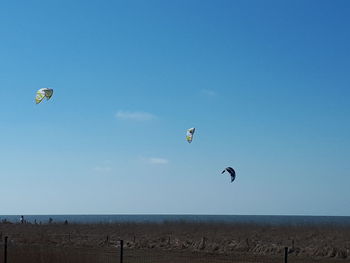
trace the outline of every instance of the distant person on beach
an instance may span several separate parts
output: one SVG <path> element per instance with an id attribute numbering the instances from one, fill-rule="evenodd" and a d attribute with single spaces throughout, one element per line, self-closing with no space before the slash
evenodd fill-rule
<path id="1" fill-rule="evenodd" d="M 23 224 L 24 222 L 24 218 L 23 214 L 20 218 L 20 223 Z"/>
<path id="2" fill-rule="evenodd" d="M 50 224 L 54 221 L 53 220 L 50 216 L 49 220 L 49 224 Z"/>

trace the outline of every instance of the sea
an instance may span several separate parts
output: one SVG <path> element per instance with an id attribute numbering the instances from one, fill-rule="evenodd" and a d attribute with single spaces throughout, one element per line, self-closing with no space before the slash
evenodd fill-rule
<path id="1" fill-rule="evenodd" d="M 208 215 L 156 214 L 134 214 L 130 215 L 126 214 L 96 215 L 73 215 L 23 215 L 25 221 L 31 223 L 45 224 L 49 222 L 54 223 L 62 223 L 66 221 L 69 223 L 100 223 L 104 224 L 127 223 L 156 223 L 179 222 L 202 223 L 221 223 L 250 224 L 273 225 L 323 225 L 346 226 L 350 226 L 350 216 L 304 216 L 282 215 Z M 0 215 L 0 222 L 20 223 L 21 215 Z"/>

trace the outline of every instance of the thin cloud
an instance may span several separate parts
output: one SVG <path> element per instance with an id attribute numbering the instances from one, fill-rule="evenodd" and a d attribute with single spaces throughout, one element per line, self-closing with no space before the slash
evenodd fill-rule
<path id="1" fill-rule="evenodd" d="M 153 164 L 157 164 L 161 165 L 164 164 L 168 164 L 169 162 L 170 161 L 164 158 L 152 157 L 147 159 L 148 163 Z"/>
<path id="2" fill-rule="evenodd" d="M 110 160 L 105 160 L 102 165 L 98 165 L 94 167 L 94 171 L 102 173 L 108 173 L 112 171 L 111 162 Z"/>
<path id="3" fill-rule="evenodd" d="M 155 119 L 156 117 L 155 115 L 147 112 L 137 111 L 132 112 L 130 111 L 125 111 L 119 110 L 115 115 L 117 119 L 124 120 L 144 121 L 149 121 Z"/>
<path id="4" fill-rule="evenodd" d="M 204 90 L 201 90 L 201 93 L 207 96 L 212 96 L 210 97 L 215 96 L 218 94 L 215 92 L 216 91 L 206 89 L 202 89 Z"/>
<path id="5" fill-rule="evenodd" d="M 109 166 L 97 166 L 93 169 L 97 172 L 100 172 L 107 173 L 112 171 L 112 168 Z"/>

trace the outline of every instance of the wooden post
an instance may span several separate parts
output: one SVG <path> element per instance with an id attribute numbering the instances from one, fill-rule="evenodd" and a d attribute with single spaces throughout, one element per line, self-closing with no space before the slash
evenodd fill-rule
<path id="1" fill-rule="evenodd" d="M 7 248 L 8 238 L 9 237 L 5 236 L 4 249 L 4 263 L 7 263 Z"/>
<path id="2" fill-rule="evenodd" d="M 123 263 L 123 240 L 120 240 L 120 263 Z"/>
<path id="3" fill-rule="evenodd" d="M 284 252 L 284 263 L 287 263 L 288 261 L 288 247 L 285 247 Z"/>

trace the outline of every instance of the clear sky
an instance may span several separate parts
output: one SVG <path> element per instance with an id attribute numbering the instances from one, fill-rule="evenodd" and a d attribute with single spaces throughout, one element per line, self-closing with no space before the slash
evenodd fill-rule
<path id="1" fill-rule="evenodd" d="M 0 214 L 68 214 L 133 213 L 242 214 L 350 215 L 350 71 L 350 2 L 345 0 L 274 1 L 192 0 L 162 1 L 77 1 L 66 0 L 48 1 L 2 1 L 0 8 Z M 39 105 L 34 104 L 35 91 L 42 87 L 53 87 L 55 96 Z M 220 174 L 227 165 L 237 170 L 237 180 L 231 184 L 229 176 Z M 185 131 L 193 126 L 197 128 L 193 144 L 186 143 Z"/>

